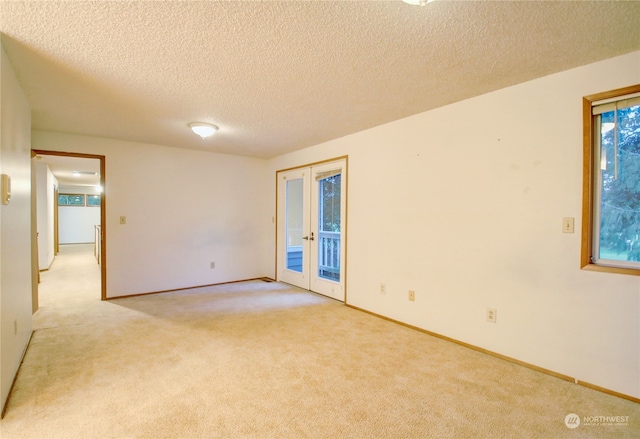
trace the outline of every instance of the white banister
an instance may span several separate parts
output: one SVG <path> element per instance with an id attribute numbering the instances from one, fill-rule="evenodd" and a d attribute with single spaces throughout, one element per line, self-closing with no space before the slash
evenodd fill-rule
<path id="1" fill-rule="evenodd" d="M 319 256 L 318 269 L 321 274 L 321 277 L 324 272 L 326 278 L 339 278 L 340 268 L 340 244 L 341 232 L 331 232 L 319 231 Z"/>

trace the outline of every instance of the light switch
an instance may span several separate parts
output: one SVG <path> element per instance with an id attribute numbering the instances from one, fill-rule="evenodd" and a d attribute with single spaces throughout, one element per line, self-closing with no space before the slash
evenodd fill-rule
<path id="1" fill-rule="evenodd" d="M 574 218 L 572 217 L 564 217 L 562 220 L 562 229 L 563 233 L 574 233 Z"/>
<path id="2" fill-rule="evenodd" d="M 2 197 L 2 204 L 4 205 L 8 205 L 11 199 L 11 178 L 7 174 L 3 174 L 1 175 Z"/>
<path id="3" fill-rule="evenodd" d="M 126 216 L 120 216 L 120 224 L 122 225 L 126 224 Z"/>

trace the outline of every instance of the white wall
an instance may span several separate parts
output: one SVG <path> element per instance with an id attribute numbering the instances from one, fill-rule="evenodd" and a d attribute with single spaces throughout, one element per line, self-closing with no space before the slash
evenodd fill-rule
<path id="1" fill-rule="evenodd" d="M 0 63 L 1 70 L 0 172 L 11 176 L 12 194 L 10 205 L 0 205 L 0 324 L 1 328 L 0 367 L 0 382 L 2 406 L 5 404 L 22 356 L 32 332 L 32 308 L 31 211 L 30 108 L 3 48 Z"/>
<path id="2" fill-rule="evenodd" d="M 265 227 L 271 224 L 264 199 L 264 187 L 266 164 L 263 160 L 100 138 L 34 131 L 32 142 L 35 149 L 106 155 L 104 206 L 107 217 L 104 227 L 106 241 L 107 297 L 113 297 L 261 277 L 265 275 L 263 261 L 259 255 L 265 239 Z M 126 216 L 126 225 L 119 224 L 120 216 Z M 215 262 L 215 269 L 210 269 L 210 262 Z"/>
<path id="3" fill-rule="evenodd" d="M 47 164 L 36 162 L 34 166 L 36 175 L 37 228 L 38 238 L 38 255 L 39 267 L 41 270 L 48 269 L 53 262 L 55 255 L 54 228 L 54 203 L 56 203 L 54 190 L 57 185 L 57 181 Z"/>
<path id="4" fill-rule="evenodd" d="M 68 244 L 93 243 L 95 239 L 95 226 L 100 224 L 100 209 L 95 207 L 65 207 L 61 206 L 59 209 L 59 242 L 61 245 Z"/>
<path id="5" fill-rule="evenodd" d="M 581 223 L 582 147 L 582 96 L 640 83 L 640 51 L 511 87 L 371 129 L 271 160 L 269 182 L 277 170 L 349 154 L 348 203 L 348 304 L 634 397 L 640 397 L 640 278 L 633 276 L 582 271 L 579 267 L 580 233 L 561 234 L 561 218 L 572 217 Z M 485 321 L 486 307 L 497 307 L 497 324 Z M 416 302 L 408 302 L 408 290 L 416 290 Z M 379 284 L 385 282 L 387 294 L 379 294 Z M 275 242 L 274 228 L 270 228 L 270 244 Z M 270 199 L 275 199 L 274 187 L 271 183 Z M 267 254 L 276 254 L 272 244 Z M 267 266 L 275 264 L 272 256 Z"/>
<path id="6" fill-rule="evenodd" d="M 95 240 L 95 226 L 100 224 L 100 207 L 63 206 L 59 206 L 58 213 L 59 244 L 93 243 Z M 83 186 L 60 186 L 59 191 L 60 194 L 88 194 L 95 195 L 99 193 L 95 187 Z"/>

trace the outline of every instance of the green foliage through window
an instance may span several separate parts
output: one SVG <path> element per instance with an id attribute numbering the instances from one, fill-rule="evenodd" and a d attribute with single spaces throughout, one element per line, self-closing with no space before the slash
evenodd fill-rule
<path id="1" fill-rule="evenodd" d="M 87 207 L 99 207 L 101 204 L 101 196 L 99 195 L 87 195 Z"/>
<path id="2" fill-rule="evenodd" d="M 85 195 L 79 194 L 59 194 L 58 199 L 58 206 L 85 206 Z"/>
<path id="3" fill-rule="evenodd" d="M 320 205 L 321 230 L 329 232 L 340 232 L 340 223 L 341 189 L 341 175 L 339 174 L 324 179 L 320 181 L 321 188 Z"/>

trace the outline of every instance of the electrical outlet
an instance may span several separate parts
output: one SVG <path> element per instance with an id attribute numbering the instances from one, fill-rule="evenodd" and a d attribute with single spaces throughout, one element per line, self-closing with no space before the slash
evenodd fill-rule
<path id="1" fill-rule="evenodd" d="M 380 294 L 386 294 L 386 285 L 384 283 L 380 283 L 380 285 L 379 290 Z"/>
<path id="2" fill-rule="evenodd" d="M 415 301 L 415 291 L 411 290 L 409 290 L 408 297 L 409 301 Z"/>
<path id="3" fill-rule="evenodd" d="M 486 314 L 486 318 L 487 322 L 496 323 L 497 321 L 497 310 L 494 308 L 487 308 Z"/>
<path id="4" fill-rule="evenodd" d="M 215 269 L 215 262 L 210 262 L 210 269 Z"/>

